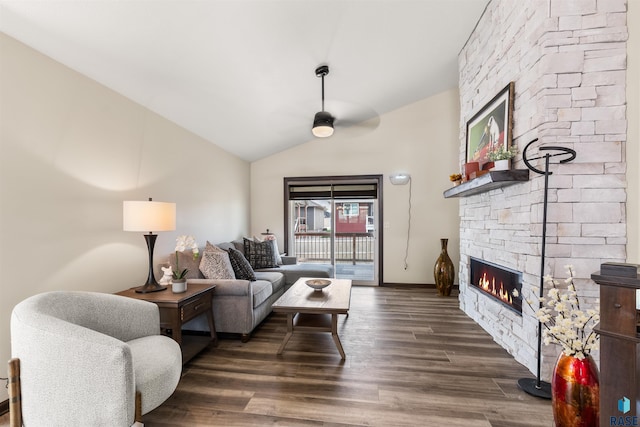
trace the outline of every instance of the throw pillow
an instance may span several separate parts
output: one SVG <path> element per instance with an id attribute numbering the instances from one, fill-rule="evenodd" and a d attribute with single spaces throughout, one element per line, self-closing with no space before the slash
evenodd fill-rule
<path id="1" fill-rule="evenodd" d="M 264 237 L 264 239 L 263 239 L 258 238 L 260 237 L 254 236 L 254 241 L 259 242 L 267 241 L 271 243 L 274 256 L 274 263 L 277 265 L 282 265 L 282 260 L 277 243 L 277 241 L 275 235 L 269 234 Z"/>
<path id="2" fill-rule="evenodd" d="M 203 253 L 199 268 L 206 279 L 236 279 L 235 274 L 228 253 L 223 251 L 205 251 Z"/>
<path id="3" fill-rule="evenodd" d="M 236 279 L 240 279 L 253 281 L 257 280 L 255 274 L 251 266 L 247 260 L 241 252 L 235 249 L 231 248 L 228 251 L 230 261 L 235 274 Z"/>
<path id="4" fill-rule="evenodd" d="M 253 269 L 269 268 L 278 266 L 273 253 L 273 246 L 271 241 L 260 242 L 256 242 L 250 239 L 244 238 L 244 251 L 246 259 L 248 260 Z"/>

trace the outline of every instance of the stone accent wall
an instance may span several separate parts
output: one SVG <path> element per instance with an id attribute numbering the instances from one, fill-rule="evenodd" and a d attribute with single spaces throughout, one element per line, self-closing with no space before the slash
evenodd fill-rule
<path id="1" fill-rule="evenodd" d="M 566 146 L 577 150 L 577 159 L 570 163 L 552 166 L 549 180 L 546 259 L 545 273 L 560 278 L 566 277 L 564 265 L 572 264 L 579 279 L 576 283 L 583 302 L 590 306 L 596 305 L 600 289 L 588 278 L 605 261 L 625 262 L 626 254 L 625 182 L 626 104 L 626 0 L 492 0 L 459 56 L 461 117 L 460 124 L 460 160 L 464 163 L 467 121 L 511 81 L 515 82 L 513 138 L 521 153 L 527 143 L 538 137 L 540 144 Z M 537 356 L 537 322 L 531 309 L 524 303 L 522 318 L 469 287 L 469 257 L 473 256 L 523 272 L 523 296 L 537 296 L 540 277 L 544 177 L 531 172 L 529 182 L 460 199 L 460 304 L 462 309 L 493 336 L 518 361 L 535 373 Z M 548 380 L 559 349 L 555 346 L 543 346 L 543 379 Z M 519 154 L 512 167 L 526 170 Z M 544 162 L 538 162 L 538 168 L 544 170 Z"/>

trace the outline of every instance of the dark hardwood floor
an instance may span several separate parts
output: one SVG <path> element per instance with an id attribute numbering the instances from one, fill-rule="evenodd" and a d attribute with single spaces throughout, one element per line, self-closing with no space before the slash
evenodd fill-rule
<path id="1" fill-rule="evenodd" d="M 330 335 L 325 333 L 294 335 L 281 356 L 275 355 L 286 331 L 285 316 L 273 314 L 255 331 L 249 343 L 241 343 L 237 337 L 222 337 L 217 347 L 206 350 L 185 367 L 182 379 L 175 393 L 166 403 L 144 417 L 145 426 L 349 426 L 471 426 L 516 427 L 553 425 L 550 402 L 532 397 L 518 389 L 516 379 L 532 375 L 493 341 L 491 337 L 461 311 L 456 297 L 438 298 L 434 289 L 419 287 L 353 287 L 350 317 L 340 316 L 339 333 L 347 358 L 342 361 Z"/>

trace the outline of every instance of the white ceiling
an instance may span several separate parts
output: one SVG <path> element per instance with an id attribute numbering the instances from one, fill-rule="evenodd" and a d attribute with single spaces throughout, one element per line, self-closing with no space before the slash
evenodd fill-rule
<path id="1" fill-rule="evenodd" d="M 315 76 L 315 67 L 328 63 L 331 72 L 325 79 L 325 109 L 336 117 L 336 135 L 342 125 L 369 119 L 456 86 L 458 81 L 457 56 L 490 0 L 70 0 L 0 0 L 0 31 L 114 90 L 213 143 L 250 162 L 313 139 L 310 130 L 314 114 L 321 109 L 321 80 Z"/>

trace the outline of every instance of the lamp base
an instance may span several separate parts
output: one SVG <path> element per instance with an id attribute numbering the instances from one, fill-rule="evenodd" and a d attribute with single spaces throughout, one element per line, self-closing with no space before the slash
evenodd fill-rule
<path id="1" fill-rule="evenodd" d="M 148 250 L 148 256 L 149 266 L 148 277 L 146 283 L 142 286 L 135 289 L 135 293 L 149 293 L 166 290 L 164 289 L 168 288 L 159 284 L 156 280 L 154 275 L 153 266 L 153 252 L 154 246 L 157 236 L 151 233 L 144 235 Z"/>
<path id="2" fill-rule="evenodd" d="M 167 286 L 163 286 L 158 284 L 159 283 L 148 283 L 144 285 L 135 289 L 136 294 L 137 293 L 150 293 L 155 292 L 162 291 L 167 289 Z"/>
<path id="3" fill-rule="evenodd" d="M 548 382 L 540 381 L 538 385 L 537 379 L 533 378 L 522 378 L 518 380 L 518 385 L 520 389 L 533 396 L 545 399 L 551 399 L 551 386 Z"/>

